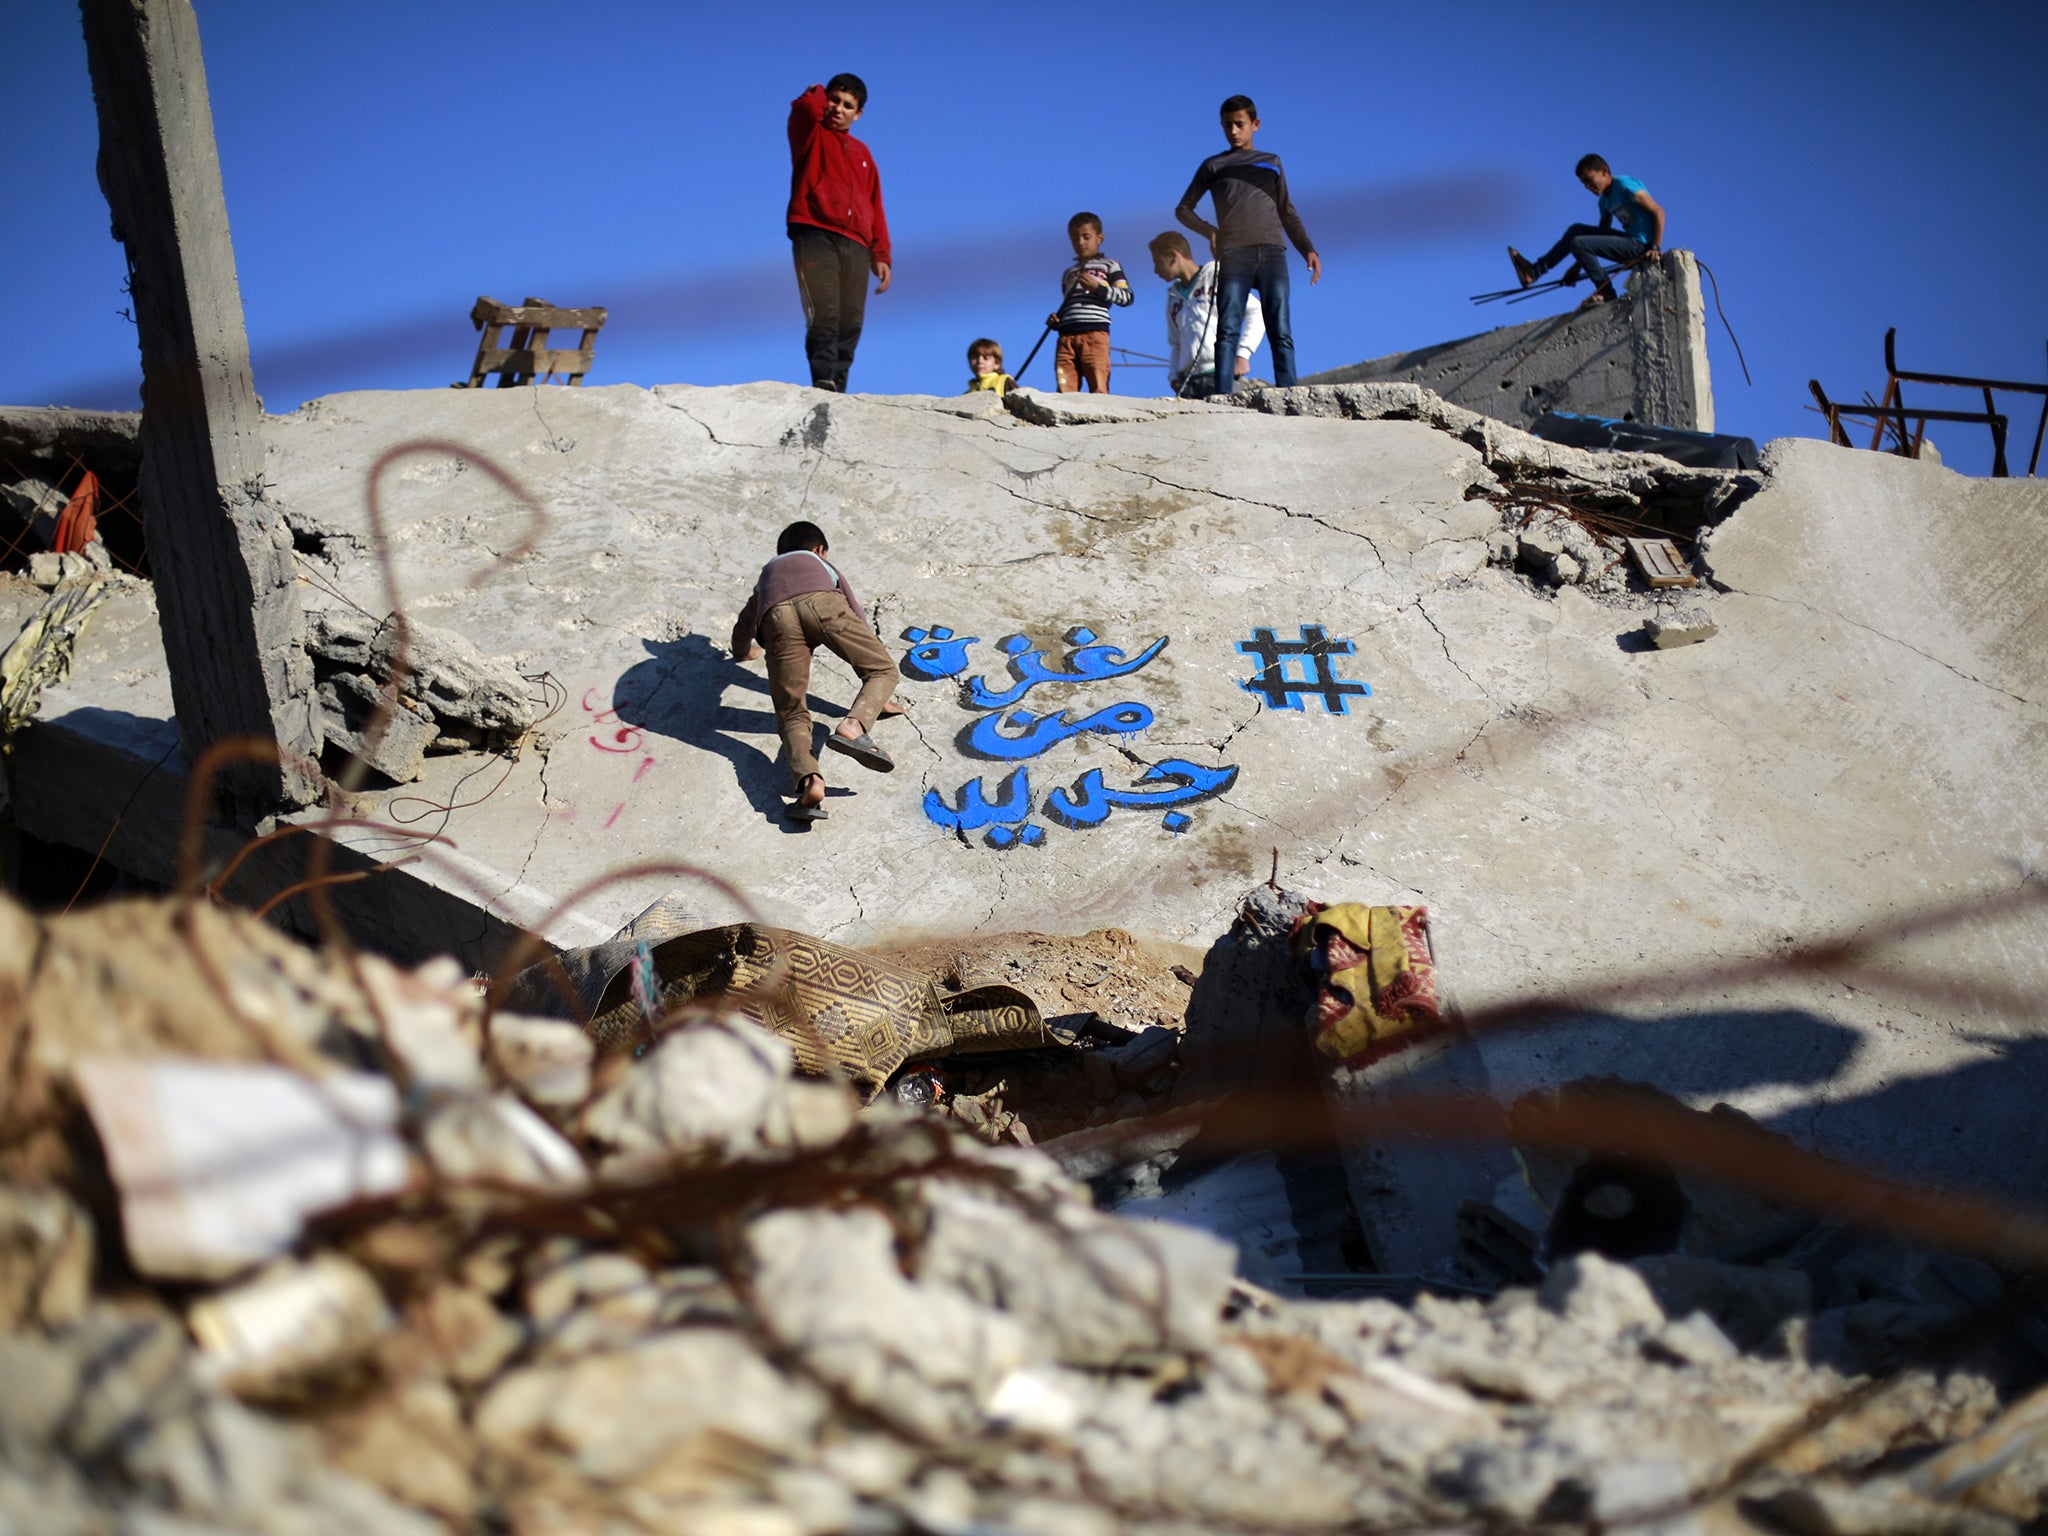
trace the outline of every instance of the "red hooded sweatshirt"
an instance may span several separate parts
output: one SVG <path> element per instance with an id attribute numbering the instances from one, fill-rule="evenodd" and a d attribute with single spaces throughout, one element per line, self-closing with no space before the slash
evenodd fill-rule
<path id="1" fill-rule="evenodd" d="M 823 127 L 826 103 L 824 86 L 814 86 L 793 101 L 788 126 L 792 157 L 792 188 L 786 222 L 814 226 L 849 237 L 869 249 L 875 263 L 893 262 L 877 168 L 865 144 L 848 134 Z"/>

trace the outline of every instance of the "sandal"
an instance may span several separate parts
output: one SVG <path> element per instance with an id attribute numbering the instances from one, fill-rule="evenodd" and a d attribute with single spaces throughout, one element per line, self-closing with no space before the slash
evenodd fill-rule
<path id="1" fill-rule="evenodd" d="M 827 745 L 831 748 L 852 757 L 866 767 L 879 772 L 892 772 L 896 764 L 891 756 L 871 740 L 870 736 L 864 731 L 857 737 L 847 738 L 834 730 L 827 735 Z"/>
<path id="2" fill-rule="evenodd" d="M 1532 262 L 1513 247 L 1508 246 L 1508 253 L 1515 270 L 1520 286 L 1525 289 L 1537 282 L 1541 274 Z"/>
<path id="3" fill-rule="evenodd" d="M 803 776 L 797 787 L 797 797 L 784 811 L 790 820 L 807 823 L 828 819 L 829 813 L 823 804 L 825 786 L 822 774 L 814 773 Z M 816 802 L 806 803 L 803 797 L 804 788 L 815 778 L 819 785 L 819 797 Z"/>

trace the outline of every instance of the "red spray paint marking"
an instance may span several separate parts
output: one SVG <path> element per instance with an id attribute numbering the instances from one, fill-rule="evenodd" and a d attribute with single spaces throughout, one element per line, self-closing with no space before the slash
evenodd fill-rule
<path id="1" fill-rule="evenodd" d="M 637 726 L 618 723 L 616 706 L 598 707 L 599 689 L 592 687 L 582 696 L 581 705 L 585 713 L 591 716 L 591 723 L 600 728 L 586 738 L 595 750 L 611 755 L 626 755 L 641 751 L 645 733 Z M 654 756 L 643 754 L 628 784 L 629 791 L 656 763 Z M 630 793 L 617 803 L 604 823 L 609 830 L 624 812 Z M 616 728 L 603 731 L 607 725 Z"/>
<path id="2" fill-rule="evenodd" d="M 647 771 L 655 765 L 655 758 L 645 755 L 628 784 L 636 784 Z M 618 818 L 625 807 L 626 802 L 623 798 L 614 809 L 604 825 L 608 830 Z"/>

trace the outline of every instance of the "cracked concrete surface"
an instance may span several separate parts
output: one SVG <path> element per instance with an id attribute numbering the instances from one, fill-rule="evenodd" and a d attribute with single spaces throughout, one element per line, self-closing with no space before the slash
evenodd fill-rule
<path id="1" fill-rule="evenodd" d="M 561 702 L 517 760 L 431 759 L 425 781 L 364 799 L 364 815 L 444 833 L 452 847 L 356 832 L 343 840 L 400 872 L 340 889 L 388 948 L 457 943 L 476 965 L 504 935 L 479 909 L 530 924 L 610 870 L 687 863 L 739 885 L 764 917 L 857 945 L 988 931 L 1105 927 L 1205 944 L 1268 870 L 1322 898 L 1427 902 L 1447 983 L 1467 1010 L 1633 982 L 1565 1028 L 1487 1038 L 1488 1069 L 1507 1091 L 1606 1071 L 1655 1082 L 1702 1106 L 1724 1100 L 1838 1152 L 2002 1188 L 2048 1167 L 2048 1122 L 1987 1083 L 2043 1053 L 2037 1013 L 1939 988 L 1948 979 L 2038 998 L 2048 977 L 2042 919 L 2018 913 L 1914 936 L 1848 972 L 1704 973 L 2030 880 L 2048 852 L 2048 723 L 2040 697 L 2048 621 L 2048 500 L 2037 485 L 1971 482 L 1941 469 L 1797 440 L 1772 445 L 1763 476 L 1734 477 L 1555 447 L 1399 384 L 1271 391 L 1239 407 L 1106 397 L 840 398 L 768 385 L 338 395 L 268 424 L 270 478 L 314 547 L 300 556 L 308 604 L 379 603 L 361 476 L 380 451 L 414 434 L 469 443 L 518 476 L 548 507 L 553 528 L 509 573 L 471 583 L 525 528 L 519 504 L 456 460 L 412 460 L 386 484 L 392 549 L 407 610 L 559 684 Z M 792 828 L 763 672 L 724 656 L 732 616 L 784 522 L 818 520 L 897 657 L 908 625 L 977 637 L 963 675 L 900 685 L 912 715 L 876 727 L 901 766 L 885 777 L 832 758 L 828 823 Z M 1136 808 L 1004 850 L 933 824 L 923 802 L 982 779 L 991 795 L 1014 765 L 963 756 L 963 681 L 1010 682 L 998 640 L 1022 632 L 1057 665 L 1077 624 L 1129 654 L 1167 635 L 1155 661 L 1120 681 L 1039 684 L 1018 705 L 1044 718 L 1141 701 L 1155 722 L 1136 737 L 1076 734 L 1027 764 L 1037 799 L 1095 769 L 1116 788 L 1164 757 L 1239 771 L 1176 835 Z M 1667 653 L 1633 648 L 1651 594 L 1613 603 L 1486 565 L 1487 491 L 1508 480 L 1571 488 L 1704 521 L 1740 502 L 1709 540 L 1715 639 Z M 28 829 L 95 847 L 142 770 L 125 766 L 100 801 L 78 795 L 60 745 L 152 763 L 170 739 L 145 593 L 110 600 L 19 750 Z M 1356 645 L 1336 671 L 1373 689 L 1344 715 L 1267 707 L 1237 642 L 1313 623 Z M 733 910 L 713 888 L 664 870 L 597 886 L 547 929 L 558 944 L 590 943 L 674 885 L 700 893 L 708 921 Z M 854 697 L 851 673 L 821 654 L 812 693 L 822 727 Z M 175 834 L 175 793 L 164 794 L 158 843 L 114 842 L 143 874 Z"/>

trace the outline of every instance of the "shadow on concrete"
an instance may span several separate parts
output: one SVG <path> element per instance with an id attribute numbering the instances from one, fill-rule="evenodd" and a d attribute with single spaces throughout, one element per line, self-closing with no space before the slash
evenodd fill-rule
<path id="1" fill-rule="evenodd" d="M 1643 1083 L 1701 1106 L 1761 1088 L 1789 1088 L 1801 1101 L 1797 1106 L 1757 1115 L 1757 1122 L 1814 1151 L 1899 1177 L 2035 1205 L 2048 1185 L 2048 1118 L 2039 1113 L 2038 1084 L 2048 1079 L 2048 1039 L 2007 1035 L 1989 1023 L 1966 1038 L 1986 1054 L 1913 1077 L 1895 1076 L 1864 1094 L 1820 1096 L 1851 1068 L 1864 1043 L 1864 1031 L 1801 1008 L 1704 1010 L 1633 1018 L 1604 1013 L 1576 1014 L 1527 1031 L 1490 1032 L 1479 1037 L 1496 1097 L 1508 1103 L 1525 1091 L 1593 1077 Z"/>
<path id="2" fill-rule="evenodd" d="M 783 812 L 789 793 L 789 775 L 781 761 L 775 716 L 769 704 L 766 677 L 735 662 L 725 650 L 703 636 L 691 634 L 674 641 L 642 640 L 649 657 L 627 669 L 612 686 L 613 706 L 619 719 L 726 759 L 733 765 L 736 782 L 761 817 L 786 833 L 803 834 L 810 826 L 788 821 Z M 843 717 L 847 708 L 812 697 L 809 706 L 821 722 Z M 762 708 L 740 707 L 724 702 L 729 690 L 759 697 Z M 849 796 L 850 788 L 828 788 L 828 799 Z"/>
<path id="3" fill-rule="evenodd" d="M 1861 1042 L 1858 1031 L 1803 1009 L 1709 1009 L 1634 1017 L 1608 1012 L 1565 1013 L 1523 1026 L 1511 1023 L 1475 1031 L 1498 1091 L 1510 1098 L 1530 1088 L 1590 1076 L 1648 1083 L 1693 1102 L 1721 1098 L 1767 1086 L 1814 1088 L 1833 1080 L 1849 1065 Z"/>
<path id="4" fill-rule="evenodd" d="M 1498 1187 L 1496 1108 L 1579 1089 L 1652 1089 L 1678 1113 L 1668 1151 L 1683 1186 L 1700 1196 L 1721 1186 L 1684 1156 L 1697 1139 L 1751 1125 L 1855 1170 L 2035 1210 L 2048 1183 L 2048 1118 L 2038 1114 L 2038 1086 L 2048 1068 L 2048 1040 L 2022 1031 L 2035 1015 L 2020 1004 L 1989 1014 L 1960 988 L 1943 1045 L 1925 1054 L 1920 1072 L 1902 1060 L 1880 1081 L 1856 1081 L 1875 1040 L 1898 1029 L 1883 1016 L 1904 1010 L 1881 1005 L 1876 1020 L 1861 1017 L 1884 982 L 1871 977 L 1855 1023 L 1822 1007 L 1743 1006 L 1708 989 L 1633 1014 L 1602 1007 L 1482 1010 L 1469 1018 L 1485 1077 L 1473 1080 L 1469 1052 L 1399 1054 L 1330 1084 L 1303 1062 L 1307 995 L 1294 979 L 1286 939 L 1300 899 L 1269 886 L 1250 893 L 1230 931 L 1212 946 L 1189 1003 L 1178 1104 L 1248 1091 L 1247 1120 L 1207 1119 L 1168 1173 L 1198 1180 L 1225 1155 L 1258 1148 L 1282 1153 L 1277 1167 L 1298 1238 L 1345 1241 L 1309 1197 L 1341 1174 L 1368 1250 L 1383 1269 L 1421 1269 L 1454 1246 L 1451 1213 L 1494 1198 Z M 1749 1162 L 1754 1179 L 1736 1179 L 1742 1200 L 1715 1193 L 1711 1250 L 1784 1222 L 1771 1150 L 1723 1148 Z M 1524 1157 L 1561 1166 L 1554 1184 L 1598 1150 L 1605 1108 L 1585 1103 L 1573 1151 L 1536 1140 Z M 1419 1256 L 1396 1241 L 1427 1224 L 1431 1241 Z M 1612 1122 L 1623 1141 L 1641 1134 L 1624 1115 Z M 1804 1222 L 1848 1219 L 1840 1212 L 1803 1212 Z M 1915 1009 L 1928 1006 L 1925 987 L 1909 994 Z M 1730 1103 L 1751 1108 L 1720 1122 Z M 1338 1139 L 1346 1117 L 1356 1140 Z"/>

